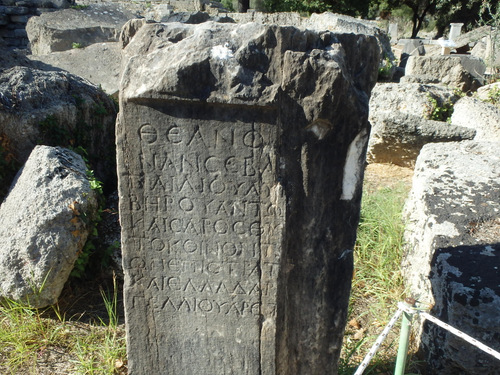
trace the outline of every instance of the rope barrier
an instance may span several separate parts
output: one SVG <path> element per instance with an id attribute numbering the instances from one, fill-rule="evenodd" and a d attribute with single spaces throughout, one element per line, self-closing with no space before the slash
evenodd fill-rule
<path id="1" fill-rule="evenodd" d="M 390 331 L 401 315 L 404 310 L 400 307 L 393 316 L 389 322 L 379 336 L 373 345 L 368 353 L 363 360 L 354 374 L 355 375 L 361 375 L 364 371 L 378 350 L 380 346 L 387 336 Z"/>
<path id="2" fill-rule="evenodd" d="M 470 336 L 447 324 L 427 313 L 420 310 L 419 314 L 424 318 L 447 330 L 455 335 L 459 337 L 487 353 L 499 360 L 500 360 L 500 353 L 482 343 Z"/>
<path id="3" fill-rule="evenodd" d="M 364 371 L 380 347 L 380 346 L 403 312 L 411 315 L 417 313 L 424 318 L 468 342 L 499 360 L 500 360 L 500 352 L 496 351 L 463 332 L 436 318 L 419 308 L 415 308 L 414 305 L 416 301 L 410 298 L 405 300 L 405 303 L 398 303 L 398 309 L 377 339 L 357 369 L 354 375 L 362 375 Z M 404 370 L 407 355 L 401 356 L 405 358 L 400 359 L 400 354 L 398 351 L 398 359 L 396 362 L 396 374 L 399 366 L 400 372 Z M 403 334 L 406 336 L 400 340 L 400 346 L 402 342 L 408 341 L 408 334 Z M 408 349 L 402 349 L 406 351 Z"/>

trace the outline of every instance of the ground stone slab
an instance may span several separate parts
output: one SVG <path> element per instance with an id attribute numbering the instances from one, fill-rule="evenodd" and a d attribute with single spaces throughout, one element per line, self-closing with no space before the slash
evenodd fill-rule
<path id="1" fill-rule="evenodd" d="M 56 302 L 79 254 L 85 244 L 89 229 L 89 224 L 97 209 L 96 193 L 91 189 L 86 173 L 86 165 L 80 156 L 67 149 L 44 146 L 36 146 L 0 208 L 0 296 L 29 304 L 33 307 L 40 308 L 50 305 Z"/>
<path id="2" fill-rule="evenodd" d="M 433 306 L 432 313 L 490 345 L 495 345 L 498 351 L 498 337 L 500 330 L 498 323 L 498 306 L 500 293 L 498 288 L 498 235 L 500 231 L 500 169 L 499 142 L 464 141 L 457 143 L 439 143 L 425 145 L 417 159 L 412 189 L 405 207 L 406 226 L 405 235 L 407 250 L 403 263 L 403 274 L 410 291 L 418 300 Z M 422 353 L 429 366 L 429 374 L 454 374 L 463 372 L 469 374 L 494 374 L 499 365 L 484 360 L 484 356 L 475 351 L 468 351 L 464 356 L 463 345 L 442 332 L 419 326 L 418 341 Z M 482 369 L 473 367 L 482 363 Z"/>
<path id="3" fill-rule="evenodd" d="M 358 218 L 364 160 L 368 138 L 368 97 L 377 77 L 378 47 L 374 37 L 326 32 L 302 31 L 293 27 L 266 26 L 253 23 L 238 25 L 207 22 L 201 25 L 163 24 L 144 24 L 125 48 L 127 60 L 122 80 L 119 122 L 117 132 L 120 208 L 125 283 L 124 288 L 130 374 L 301 374 L 336 373 L 345 322 L 352 271 L 352 252 Z"/>
<path id="4" fill-rule="evenodd" d="M 121 49 L 119 43 L 115 42 L 109 42 L 107 43 L 95 43 L 85 48 L 79 48 L 58 52 L 54 52 L 44 55 L 29 55 L 30 59 L 47 65 L 55 69 L 59 68 L 86 79 L 95 85 L 101 87 L 105 93 L 118 97 L 120 67 L 121 65 Z"/>
<path id="5" fill-rule="evenodd" d="M 428 143 L 451 142 L 474 139 L 476 131 L 470 128 L 448 124 L 448 122 L 434 121 L 401 112 L 380 112 L 370 116 L 370 122 L 372 126 L 369 143 L 367 158 L 369 162 L 376 163 L 389 163 L 401 166 L 413 168 L 416 160 L 423 146 Z"/>
<path id="6" fill-rule="evenodd" d="M 84 9 L 66 9 L 54 12 L 43 13 L 39 16 L 30 18 L 26 26 L 32 54 L 37 55 L 44 55 L 52 52 L 69 50 L 77 46 L 85 47 L 94 43 L 117 42 L 122 26 L 130 19 L 138 17 L 143 8 L 141 5 L 128 3 L 114 4 L 103 4 L 92 4 Z"/>

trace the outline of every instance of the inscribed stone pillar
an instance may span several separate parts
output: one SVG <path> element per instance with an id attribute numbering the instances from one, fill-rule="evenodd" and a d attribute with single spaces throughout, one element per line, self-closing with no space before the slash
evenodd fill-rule
<path id="1" fill-rule="evenodd" d="M 326 32 L 301 31 L 295 28 L 252 24 L 237 25 L 206 22 L 200 25 L 146 24 L 138 31 L 124 52 L 129 57 L 123 72 L 117 137 L 127 339 L 130 374 L 220 375 L 335 374 L 345 322 L 352 270 L 352 252 L 358 220 L 364 160 L 369 130 L 367 119 L 369 94 L 377 77 L 378 49 L 374 37 Z"/>

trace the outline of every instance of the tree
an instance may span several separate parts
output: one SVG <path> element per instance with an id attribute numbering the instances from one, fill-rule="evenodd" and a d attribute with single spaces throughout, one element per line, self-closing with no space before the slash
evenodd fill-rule
<path id="1" fill-rule="evenodd" d="M 307 13 L 321 13 L 327 11 L 355 16 L 359 16 L 366 17 L 368 13 L 368 8 L 371 1 L 361 0 L 264 0 L 264 5 L 267 11 L 276 12 L 293 11 Z"/>
<path id="2" fill-rule="evenodd" d="M 456 0 L 452 1 L 441 1 L 436 9 L 435 16 L 437 22 L 436 26 L 438 31 L 438 37 L 443 36 L 445 30 L 450 23 L 464 23 L 464 27 L 467 31 L 481 24 L 488 23 L 491 19 L 493 13 L 485 12 L 484 6 L 487 5 L 492 9 L 498 6 L 499 0 L 493 0 L 485 1 L 483 0 Z"/>
<path id="3" fill-rule="evenodd" d="M 398 8 L 402 5 L 408 6 L 412 12 L 412 31 L 411 38 L 416 38 L 424 23 L 427 17 L 433 15 L 436 19 L 436 23 L 438 34 L 437 36 L 442 36 L 445 30 L 451 22 L 464 23 L 466 29 L 476 26 L 481 18 L 481 5 L 486 2 L 492 6 L 496 6 L 500 0 L 405 0 L 401 1 L 393 0 L 373 0 L 369 3 L 378 5 L 379 9 L 389 11 Z"/>
<path id="4" fill-rule="evenodd" d="M 242 13 L 246 13 L 249 8 L 250 4 L 250 0 L 238 0 L 238 12 Z"/>
<path id="5" fill-rule="evenodd" d="M 413 23 L 412 30 L 411 38 L 416 38 L 425 20 L 426 16 L 433 13 L 439 0 L 404 0 L 402 3 L 406 5 L 413 11 L 412 22 Z"/>

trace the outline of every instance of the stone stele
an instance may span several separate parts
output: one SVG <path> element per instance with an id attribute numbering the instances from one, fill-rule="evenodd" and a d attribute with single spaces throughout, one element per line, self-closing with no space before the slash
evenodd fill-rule
<path id="1" fill-rule="evenodd" d="M 335 374 L 344 330 L 353 265 L 352 254 L 359 215 L 362 179 L 369 129 L 367 120 L 369 95 L 377 77 L 378 47 L 373 36 L 311 31 L 249 23 L 240 25 L 208 22 L 197 26 L 176 23 L 144 25 L 125 48 L 126 61 L 121 83 L 121 107 L 117 130 L 120 211 L 125 279 L 124 292 L 130 374 L 220 375 L 229 374 Z"/>

